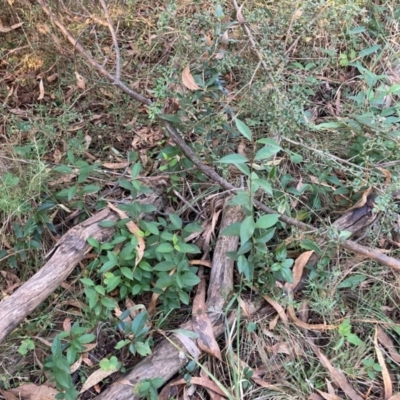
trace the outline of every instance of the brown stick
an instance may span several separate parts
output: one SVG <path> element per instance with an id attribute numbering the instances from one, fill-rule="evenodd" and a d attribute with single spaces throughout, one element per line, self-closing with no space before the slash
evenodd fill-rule
<path id="1" fill-rule="evenodd" d="M 131 89 L 108 72 L 90 56 L 51 11 L 44 0 L 37 0 L 45 12 L 53 23 L 58 26 L 61 31 L 65 36 L 87 60 L 90 65 L 91 65 L 123 91 L 129 95 L 134 99 L 144 104 L 151 105 L 151 100 L 144 97 Z M 237 190 L 237 188 L 224 179 L 213 169 L 207 166 L 201 161 L 187 144 L 175 128 L 168 122 L 163 120 L 164 125 L 173 140 L 181 149 L 185 154 L 197 167 L 201 171 L 212 180 L 223 188 L 229 190 Z M 387 256 L 378 250 L 366 247 L 349 240 L 339 241 L 338 245 L 346 249 L 360 254 L 370 258 L 381 264 L 386 265 L 400 271 L 400 261 L 394 258 Z M 302 230 L 314 232 L 321 237 L 330 240 L 328 235 L 317 231 L 317 229 L 310 225 L 284 215 L 280 215 L 280 220 L 286 223 L 297 227 Z M 256 207 L 269 214 L 280 214 L 257 200 L 252 201 Z M 109 26 L 110 30 L 115 28 Z"/>
<path id="2" fill-rule="evenodd" d="M 66 278 L 72 271 L 87 252 L 92 248 L 87 242 L 87 238 L 95 238 L 100 242 L 109 240 L 113 233 L 114 229 L 99 227 L 98 222 L 106 220 L 116 221 L 118 218 L 110 209 L 104 209 L 69 231 L 60 239 L 50 260 L 32 277 L 26 282 L 13 294 L 0 304 L 0 343 L 4 340 L 9 333 L 23 320 L 37 308 Z"/>

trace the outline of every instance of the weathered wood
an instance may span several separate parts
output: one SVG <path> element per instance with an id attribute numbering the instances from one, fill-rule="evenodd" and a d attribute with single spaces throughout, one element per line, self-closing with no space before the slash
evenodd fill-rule
<path id="1" fill-rule="evenodd" d="M 107 220 L 115 221 L 119 219 L 110 209 L 105 209 L 68 231 L 60 240 L 52 251 L 52 255 L 48 262 L 33 276 L 8 298 L 0 304 L 0 343 L 4 340 L 9 333 L 13 330 L 47 298 L 68 276 L 91 248 L 87 241 L 88 238 L 94 238 L 101 242 L 109 240 L 114 232 L 113 228 L 103 228 L 98 225 L 99 222 Z"/>
<path id="2" fill-rule="evenodd" d="M 213 254 L 211 273 L 207 296 L 207 305 L 222 310 L 227 301 L 229 301 L 230 296 L 233 289 L 233 272 L 234 260 L 226 256 L 226 252 L 236 251 L 238 246 L 239 237 L 235 236 L 225 236 L 220 234 L 217 241 Z M 241 206 L 229 206 L 225 205 L 223 212 L 220 229 L 220 233 L 228 226 L 236 222 L 241 222 L 246 216 Z"/>
<path id="3" fill-rule="evenodd" d="M 352 236 L 362 231 L 376 219 L 377 215 L 372 211 L 375 204 L 376 195 L 372 192 L 367 198 L 366 203 L 361 207 L 350 211 L 335 221 L 332 225 L 334 227 L 339 231 L 346 231 L 351 232 Z M 304 270 L 304 273 L 302 278 L 298 285 L 294 288 L 293 292 L 295 293 L 301 290 L 305 287 L 310 270 L 313 269 L 320 259 L 320 256 L 314 253 L 311 257 L 307 264 L 308 268 Z M 319 246 L 323 246 L 327 241 L 324 239 L 319 239 L 317 242 Z"/>

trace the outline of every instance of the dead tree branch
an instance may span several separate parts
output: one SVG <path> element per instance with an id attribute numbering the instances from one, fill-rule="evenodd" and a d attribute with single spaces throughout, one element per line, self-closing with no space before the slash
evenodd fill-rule
<path id="1" fill-rule="evenodd" d="M 105 220 L 112 221 L 117 221 L 118 217 L 109 209 L 104 209 L 79 225 L 75 226 L 62 237 L 53 250 L 53 254 L 47 263 L 33 276 L 27 281 L 15 292 L 0 304 L 0 343 L 4 340 L 9 333 L 13 330 L 29 315 L 66 279 L 86 253 L 92 248 L 87 242 L 87 238 L 93 238 L 98 240 L 99 242 L 108 241 L 112 236 L 114 229 L 100 227 L 98 223 Z"/>

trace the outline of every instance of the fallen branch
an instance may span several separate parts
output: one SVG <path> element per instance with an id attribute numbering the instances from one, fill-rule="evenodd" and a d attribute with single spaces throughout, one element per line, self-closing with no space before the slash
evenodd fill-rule
<path id="1" fill-rule="evenodd" d="M 110 209 L 104 209 L 67 232 L 56 245 L 49 260 L 41 269 L 10 296 L 0 304 L 0 343 L 4 340 L 9 333 L 13 330 L 47 298 L 68 276 L 82 259 L 92 248 L 87 242 L 87 238 L 93 238 L 101 242 L 109 240 L 113 234 L 114 229 L 101 227 L 97 224 L 102 221 L 115 221 L 119 219 Z"/>

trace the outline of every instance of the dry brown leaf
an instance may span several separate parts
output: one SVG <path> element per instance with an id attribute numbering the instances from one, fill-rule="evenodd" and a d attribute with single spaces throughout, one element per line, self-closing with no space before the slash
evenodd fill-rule
<path id="1" fill-rule="evenodd" d="M 393 390 L 391 378 L 384 359 L 381 349 L 379 348 L 378 341 L 378 330 L 377 326 L 375 330 L 374 341 L 375 349 L 379 365 L 380 365 L 382 369 L 382 373 L 384 388 L 384 399 L 386 400 L 392 396 L 393 394 Z"/>
<path id="2" fill-rule="evenodd" d="M 70 368 L 71 374 L 77 371 L 81 365 L 82 363 L 82 361 L 83 359 L 81 354 L 79 358 L 75 363 L 72 364 Z"/>
<path id="3" fill-rule="evenodd" d="M 38 100 L 42 100 L 44 97 L 45 93 L 44 88 L 43 79 L 40 79 L 39 86 L 39 91 L 40 93 L 38 98 L 36 99 Z"/>
<path id="4" fill-rule="evenodd" d="M 331 394 L 323 392 L 317 389 L 316 389 L 320 395 L 321 395 L 323 399 L 328 400 L 343 400 L 343 399 L 335 394 Z"/>
<path id="5" fill-rule="evenodd" d="M 45 385 L 26 384 L 20 386 L 17 388 L 8 390 L 14 395 L 18 396 L 24 400 L 50 400 L 55 399 L 55 396 L 60 393 L 55 389 Z"/>
<path id="6" fill-rule="evenodd" d="M 70 332 L 71 330 L 71 318 L 65 318 L 65 320 L 63 322 L 63 330 L 67 332 Z"/>
<path id="7" fill-rule="evenodd" d="M 219 49 L 217 54 L 215 55 L 215 59 L 223 59 L 228 48 L 229 40 L 229 34 L 227 29 L 223 34 L 221 38 L 221 45 Z"/>
<path id="8" fill-rule="evenodd" d="M 55 81 L 58 77 L 58 73 L 53 73 L 53 74 L 48 76 L 47 79 L 48 82 L 50 83 Z"/>
<path id="9" fill-rule="evenodd" d="M 284 287 L 287 292 L 292 291 L 299 283 L 302 277 L 304 268 L 312 255 L 315 252 L 311 250 L 312 251 L 307 251 L 301 254 L 296 260 L 293 269 L 293 283 L 285 283 Z"/>
<path id="10" fill-rule="evenodd" d="M 262 295 L 262 296 L 277 312 L 280 318 L 285 325 L 288 325 L 289 321 L 284 309 L 283 308 L 279 303 L 268 296 L 266 295 Z M 252 287 L 252 290 L 257 293 L 258 293 L 257 289 L 254 287 Z"/>
<path id="11" fill-rule="evenodd" d="M 131 233 L 135 235 L 138 241 L 138 245 L 136 247 L 137 254 L 135 262 L 135 266 L 139 265 L 138 264 L 142 259 L 144 254 L 145 246 L 145 242 L 143 237 L 141 234 L 140 228 L 132 221 L 126 222 L 126 226 Z M 124 219 L 129 218 L 127 214 L 114 206 L 110 203 L 108 203 L 108 207 L 114 211 L 119 215 L 121 219 Z"/>
<path id="12" fill-rule="evenodd" d="M 84 90 L 86 89 L 86 82 L 85 78 L 76 71 L 75 70 L 76 81 L 76 85 L 79 89 Z"/>
<path id="13" fill-rule="evenodd" d="M 189 263 L 191 265 L 199 265 L 204 266 L 210 268 L 212 267 L 212 263 L 210 261 L 204 260 L 190 260 Z"/>
<path id="14" fill-rule="evenodd" d="M 386 348 L 389 353 L 391 358 L 395 361 L 399 363 L 400 363 L 400 356 L 396 350 L 392 340 L 388 334 L 379 326 L 378 327 L 378 339 L 381 344 Z"/>
<path id="15" fill-rule="evenodd" d="M 182 72 L 182 81 L 185 87 L 192 91 L 199 90 L 202 89 L 196 84 L 192 75 L 190 71 L 190 67 L 191 66 L 187 65 Z"/>
<path id="16" fill-rule="evenodd" d="M 92 360 L 87 357 L 82 357 L 82 362 L 86 364 L 87 365 L 92 368 L 94 365 L 92 361 Z"/>
<path id="17" fill-rule="evenodd" d="M 308 400 L 323 400 L 323 398 L 319 395 L 315 393 L 312 393 L 308 398 Z"/>
<path id="18" fill-rule="evenodd" d="M 16 285 L 16 284 L 20 284 L 20 280 L 17 275 L 14 274 L 8 271 L 1 270 L 0 272 L 6 282 L 7 286 L 7 289 Z"/>
<path id="19" fill-rule="evenodd" d="M 367 199 L 373 188 L 371 185 L 368 189 L 363 192 L 362 196 L 356 204 L 355 204 L 347 210 L 346 209 L 346 213 L 353 210 L 363 207 L 366 204 L 367 200 Z"/>
<path id="20" fill-rule="evenodd" d="M 228 398 L 225 392 L 219 388 L 219 386 L 214 382 L 211 379 L 202 377 L 191 377 L 190 381 L 192 385 L 193 384 L 198 385 L 208 389 L 211 390 L 224 398 Z M 182 385 L 182 384 L 186 385 L 187 384 L 186 380 L 182 379 L 180 379 L 175 382 L 171 384 L 171 386 Z"/>
<path id="21" fill-rule="evenodd" d="M 383 168 L 377 167 L 378 170 L 385 176 L 385 180 L 384 184 L 387 185 L 391 182 L 391 175 L 390 171 L 387 171 L 389 170 Z"/>
<path id="22" fill-rule="evenodd" d="M 123 169 L 129 166 L 129 163 L 127 162 L 122 162 L 118 163 L 103 163 L 102 166 L 108 169 Z"/>
<path id="23" fill-rule="evenodd" d="M 47 346 L 51 348 L 52 344 L 51 342 L 43 338 L 36 336 L 34 336 L 32 337 L 40 341 Z"/>
<path id="24" fill-rule="evenodd" d="M 205 278 L 202 278 L 197 288 L 195 297 L 193 301 L 192 312 L 192 318 L 193 330 L 198 336 L 197 342 L 200 349 L 221 360 L 222 360 L 221 352 L 213 333 L 212 324 L 208 316 L 205 303 L 206 289 L 206 285 Z M 200 269 L 200 275 L 202 271 L 202 266 Z"/>
<path id="25" fill-rule="evenodd" d="M 244 4 L 242 4 L 237 11 L 237 20 L 240 24 L 244 24 L 245 22 L 245 20 L 243 16 L 242 9 Z"/>
<path id="26" fill-rule="evenodd" d="M 118 368 L 114 368 L 114 369 L 106 371 L 99 369 L 93 372 L 87 379 L 83 385 L 81 391 L 80 389 L 80 393 L 82 393 L 89 389 L 101 381 L 115 372 L 118 371 Z"/>
<path id="27" fill-rule="evenodd" d="M 4 390 L 0 390 L 0 394 L 6 399 L 4 400 L 19 400 L 15 395 L 10 392 Z"/>
<path id="28" fill-rule="evenodd" d="M 18 23 L 13 25 L 9 27 L 4 27 L 0 19 L 0 33 L 7 33 L 18 28 L 23 25 L 23 22 Z"/>
<path id="29" fill-rule="evenodd" d="M 331 378 L 337 386 L 341 388 L 346 395 L 352 400 L 364 400 L 351 386 L 347 380 L 343 372 L 337 369 L 331 364 L 329 360 L 326 356 L 316 345 L 309 341 L 309 343 L 315 353 L 319 359 L 324 368 L 326 368 L 330 374 Z"/>
<path id="30" fill-rule="evenodd" d="M 201 353 L 201 352 L 194 340 L 183 334 L 178 332 L 174 332 L 173 335 L 176 336 L 183 345 L 187 351 L 192 357 L 192 358 L 196 360 L 200 357 Z"/>
<path id="31" fill-rule="evenodd" d="M 280 317 L 278 313 L 270 322 L 269 324 L 269 328 L 270 330 L 274 330 Z"/>

